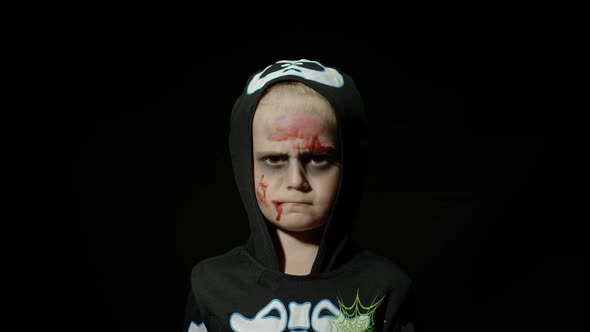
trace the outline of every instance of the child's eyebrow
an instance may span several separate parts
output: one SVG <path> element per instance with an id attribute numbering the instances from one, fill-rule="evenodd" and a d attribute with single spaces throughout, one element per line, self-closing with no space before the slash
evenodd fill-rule
<path id="1" fill-rule="evenodd" d="M 336 150 L 332 149 L 327 149 L 329 150 L 319 152 L 313 151 L 308 151 L 302 152 L 299 156 L 303 158 L 307 158 L 315 156 L 321 156 L 336 157 Z M 274 157 L 289 158 L 289 153 L 270 151 L 260 151 L 255 154 L 256 158 L 258 159 L 271 156 Z"/>
<path id="2" fill-rule="evenodd" d="M 331 150 L 321 151 L 307 151 L 300 154 L 300 157 L 305 158 L 313 157 L 316 156 L 320 156 L 335 157 L 336 153 L 337 152 L 333 149 L 329 149 Z"/>
<path id="3" fill-rule="evenodd" d="M 270 156 L 277 157 L 287 157 L 289 156 L 288 153 L 279 152 L 273 151 L 260 151 L 255 154 L 257 158 L 261 158 Z"/>

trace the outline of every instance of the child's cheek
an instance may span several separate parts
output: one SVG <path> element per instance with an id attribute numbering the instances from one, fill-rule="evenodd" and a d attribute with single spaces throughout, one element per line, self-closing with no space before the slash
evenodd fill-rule
<path id="1" fill-rule="evenodd" d="M 258 180 L 258 183 L 256 189 L 257 200 L 261 206 L 267 206 L 268 204 L 266 196 L 266 192 L 268 187 L 268 183 L 266 183 L 264 178 L 264 174 L 261 174 Z"/>

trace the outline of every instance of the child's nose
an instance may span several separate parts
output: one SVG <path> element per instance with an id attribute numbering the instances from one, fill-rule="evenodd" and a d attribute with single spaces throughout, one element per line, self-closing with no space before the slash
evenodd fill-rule
<path id="1" fill-rule="evenodd" d="M 288 184 L 287 190 L 297 190 L 305 192 L 309 191 L 311 188 L 306 178 L 305 170 L 303 166 L 300 162 L 294 162 L 289 165 Z"/>

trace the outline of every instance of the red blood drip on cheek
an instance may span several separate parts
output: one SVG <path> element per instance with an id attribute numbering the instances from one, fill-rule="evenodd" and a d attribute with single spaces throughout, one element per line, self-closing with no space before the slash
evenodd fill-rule
<path id="1" fill-rule="evenodd" d="M 282 211 L 282 203 L 278 201 L 274 201 L 274 199 L 272 202 L 275 207 L 276 211 L 277 209 L 277 214 L 276 221 L 280 221 L 280 219 Z"/>
<path id="2" fill-rule="evenodd" d="M 264 174 L 262 174 L 259 181 L 256 192 L 259 203 L 265 206 L 267 206 L 266 197 L 266 190 L 268 186 L 268 184 L 263 183 L 264 178 Z"/>

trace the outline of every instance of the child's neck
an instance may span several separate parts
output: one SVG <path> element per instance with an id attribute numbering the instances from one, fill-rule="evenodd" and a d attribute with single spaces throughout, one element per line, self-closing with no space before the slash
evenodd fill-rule
<path id="1" fill-rule="evenodd" d="M 319 248 L 319 244 L 323 233 L 323 227 L 312 230 L 299 232 L 280 229 L 276 227 L 275 238 L 279 251 L 281 266 L 281 271 L 286 274 L 295 275 L 308 275 L 311 271 L 312 266 L 314 262 Z"/>

